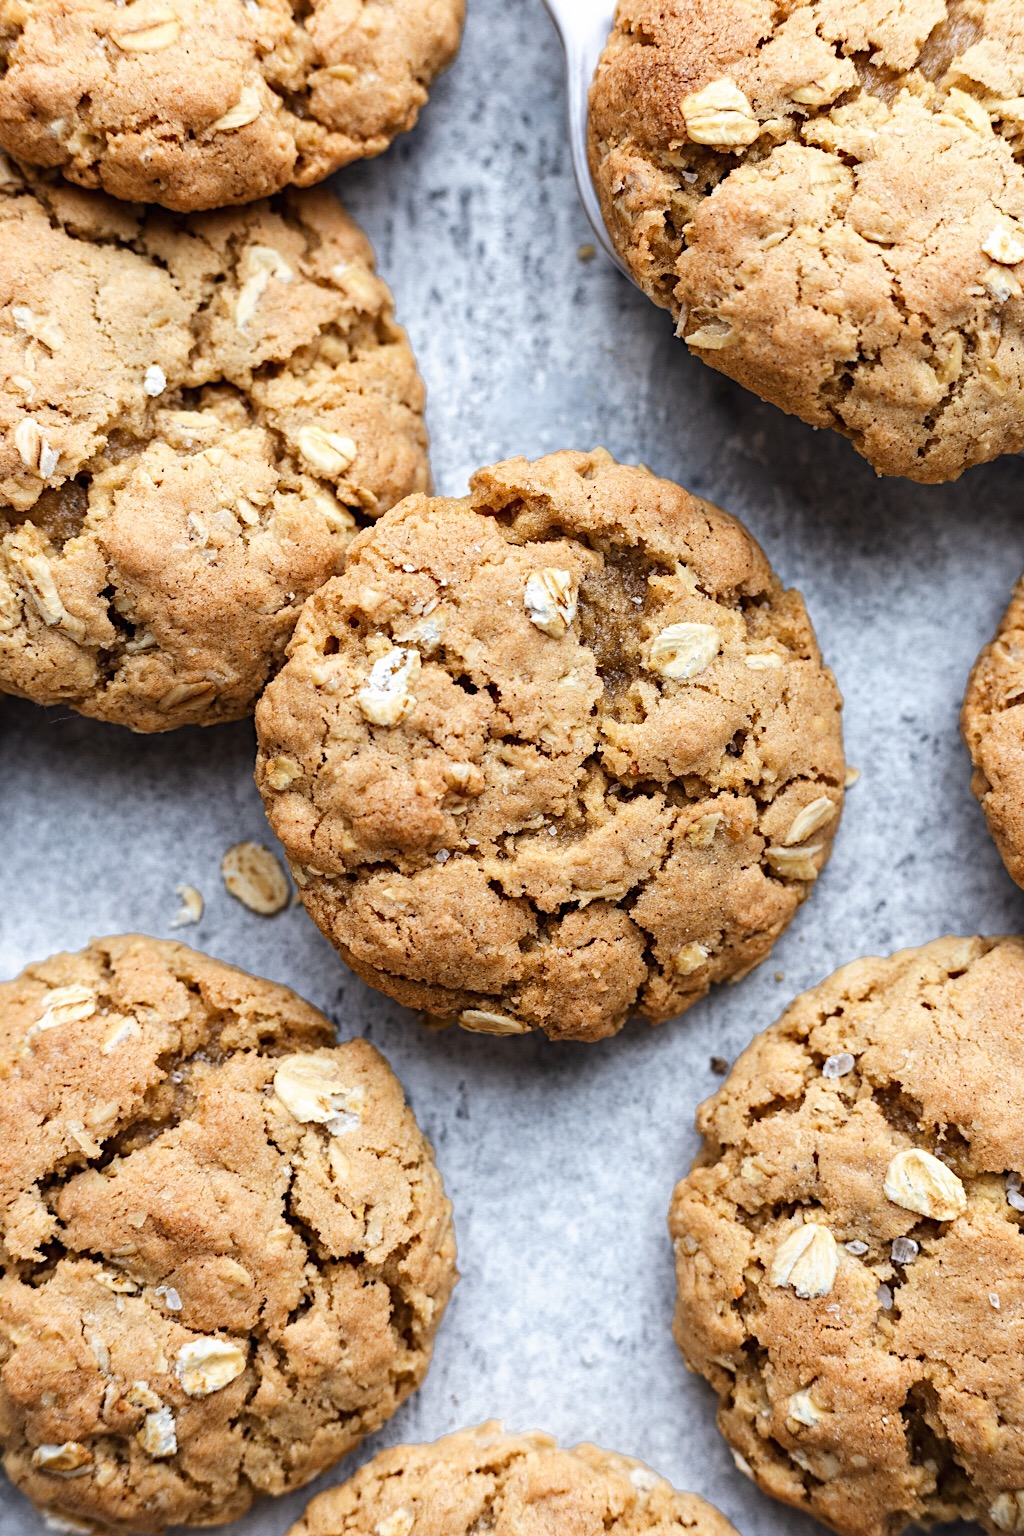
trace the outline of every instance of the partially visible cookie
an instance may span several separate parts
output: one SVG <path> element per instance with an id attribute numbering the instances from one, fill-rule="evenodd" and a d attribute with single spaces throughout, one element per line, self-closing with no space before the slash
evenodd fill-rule
<path id="1" fill-rule="evenodd" d="M 404 1446 L 381 1452 L 348 1482 L 316 1496 L 287 1536 L 477 1536 L 484 1531 L 499 1536 L 685 1536 L 736 1536 L 733 1527 L 717 1510 L 696 1495 L 680 1493 L 640 1462 L 586 1444 L 564 1451 L 550 1437 L 537 1433 L 513 1435 L 494 1422 L 424 1445 Z"/>
<path id="2" fill-rule="evenodd" d="M 971 673 L 961 713 L 961 731 L 974 767 L 972 789 L 983 808 L 990 831 L 1010 875 L 1018 885 L 1024 886 L 1024 577 L 1017 584 L 993 641 L 983 649 Z"/>
<path id="3" fill-rule="evenodd" d="M 389 0 L 383 4 L 349 0 L 214 0 L 32 0 L 0 0 L 0 146 L 28 163 L 62 170 L 71 180 L 130 201 L 153 202 L 184 212 L 250 202 L 293 185 L 308 186 L 351 161 L 383 152 L 395 135 L 413 126 L 435 76 L 450 64 L 459 45 L 465 0 Z"/>
<path id="4" fill-rule="evenodd" d="M 675 1335 L 689 1366 L 706 1377 L 720 1398 L 719 1423 L 742 1469 L 766 1492 L 814 1515 L 842 1536 L 895 1536 L 906 1526 L 977 1520 L 992 1536 L 1024 1529 L 1024 1388 L 1021 1371 L 1021 1330 L 1024 1319 L 1024 1037 L 1024 939 L 949 939 L 882 959 L 857 960 L 802 996 L 739 1057 L 721 1090 L 698 1111 L 705 1146 L 691 1173 L 676 1189 L 670 1216 L 679 1287 Z"/>
<path id="5" fill-rule="evenodd" d="M 358 517 L 371 517 L 428 483 L 423 386 L 366 238 L 327 193 L 291 194 L 241 210 L 182 219 L 121 204 L 41 178 L 25 180 L 0 158 L 0 597 L 0 690 L 146 731 L 243 717 L 278 664 L 305 597 L 339 569 Z"/>
<path id="6" fill-rule="evenodd" d="M 595 1039 L 615 1033 L 633 1012 L 662 1021 L 762 960 L 808 893 L 829 855 L 844 796 L 839 691 L 821 659 L 802 598 L 782 587 L 757 544 L 735 519 L 675 485 L 597 451 L 506 462 L 476 473 L 467 499 L 411 497 L 353 543 L 345 572 L 307 602 L 284 669 L 258 705 L 258 783 L 309 912 L 359 975 L 400 1001 L 478 1032 Z"/>
<path id="7" fill-rule="evenodd" d="M 953 480 L 968 467 L 1024 448 L 1024 28 L 1019 0 L 815 0 L 775 7 L 766 0 L 618 0 L 615 25 L 592 86 L 590 127 L 591 163 L 610 236 L 636 280 L 654 301 L 670 310 L 690 351 L 759 395 L 813 425 L 840 430 L 879 472 L 930 482 Z"/>
<path id="8" fill-rule="evenodd" d="M 431 1153 L 384 1058 L 362 1039 L 336 1045 L 329 1021 L 287 990 L 177 945 L 129 935 L 35 965 L 0 989 L 0 1440 L 9 1477 L 52 1519 L 133 1533 L 234 1519 L 261 1493 L 279 1494 L 304 1484 L 385 1421 L 421 1381 L 455 1276 L 450 1210 Z"/>

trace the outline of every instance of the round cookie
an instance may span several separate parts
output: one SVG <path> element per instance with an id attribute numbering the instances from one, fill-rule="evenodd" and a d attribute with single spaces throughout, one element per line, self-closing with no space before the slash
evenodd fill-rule
<path id="1" fill-rule="evenodd" d="M 494 1422 L 443 1438 L 434 1444 L 401 1447 L 381 1452 L 348 1482 L 316 1496 L 286 1536 L 473 1536 L 481 1531 L 507 1536 L 654 1536 L 735 1536 L 734 1528 L 717 1510 L 696 1495 L 680 1493 L 640 1462 L 586 1444 L 564 1451 L 550 1437 L 536 1433 L 513 1435 Z"/>
<path id="2" fill-rule="evenodd" d="M 429 482 L 421 384 L 404 332 L 394 324 L 390 292 L 373 273 L 370 244 L 328 194 L 315 191 L 185 221 L 36 178 L 27 183 L 0 158 L 0 519 L 0 690 L 149 732 L 244 717 L 280 660 L 305 597 L 340 568 L 358 515 L 373 516 Z"/>
<path id="3" fill-rule="evenodd" d="M 335 1045 L 330 1022 L 288 990 L 174 944 L 130 936 L 94 942 L 85 952 L 50 959 L 0 987 L 0 1439 L 7 1474 L 52 1520 L 130 1532 L 158 1532 L 168 1525 L 218 1523 L 240 1516 L 260 1493 L 279 1494 L 307 1482 L 386 1420 L 423 1378 L 455 1275 L 450 1209 L 430 1151 L 385 1060 L 362 1039 Z"/>
<path id="4" fill-rule="evenodd" d="M 397 134 L 413 127 L 434 77 L 451 63 L 459 46 L 465 0 L 387 0 L 386 4 L 343 0 L 215 0 L 31 0 L 0 0 L 0 147 L 28 163 L 60 170 L 74 182 L 126 199 L 188 212 L 248 202 L 296 185 L 308 186 L 355 159 L 380 154 Z"/>
<path id="5" fill-rule="evenodd" d="M 590 160 L 610 236 L 639 285 L 677 320 L 677 332 L 697 356 L 773 403 L 816 426 L 837 428 L 881 472 L 928 482 L 952 480 L 969 466 L 1024 448 L 1024 266 L 1024 32 L 1018 0 L 853 0 L 816 0 L 775 8 L 763 0 L 619 0 L 614 28 L 591 89 Z"/>
<path id="6" fill-rule="evenodd" d="M 258 783 L 309 912 L 359 975 L 399 1001 L 477 1031 L 593 1040 L 616 1032 L 633 1012 L 661 1022 L 762 960 L 810 890 L 829 853 L 840 810 L 844 777 L 839 694 L 821 659 L 800 594 L 783 590 L 756 543 L 734 519 L 676 486 L 598 451 L 510 461 L 478 472 L 466 500 L 409 498 L 353 543 L 345 572 L 307 602 L 282 672 L 258 705 Z"/>
<path id="7" fill-rule="evenodd" d="M 1024 1394 L 1020 1366 L 1020 1330 L 1024 1309 L 1024 1133 L 1024 1035 L 1019 1027 L 1024 984 L 1024 939 L 948 938 L 883 959 L 860 959 L 802 996 L 739 1057 L 723 1087 L 698 1112 L 704 1151 L 675 1193 L 670 1216 L 679 1287 L 675 1335 L 690 1367 L 706 1377 L 720 1397 L 719 1424 L 740 1466 L 765 1492 L 810 1512 L 843 1536 L 894 1536 L 907 1525 L 974 1519 L 993 1535 L 1024 1529 Z"/>
<path id="8" fill-rule="evenodd" d="M 983 808 L 990 831 L 1010 875 L 1018 885 L 1024 886 L 1024 687 L 1024 577 L 1018 583 L 993 641 L 983 649 L 970 676 L 961 714 L 961 731 L 973 763 L 972 789 Z"/>

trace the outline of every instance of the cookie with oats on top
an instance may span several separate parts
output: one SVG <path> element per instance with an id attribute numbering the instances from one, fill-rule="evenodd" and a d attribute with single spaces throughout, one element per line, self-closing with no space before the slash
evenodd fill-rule
<path id="1" fill-rule="evenodd" d="M 259 1494 L 280 1494 L 304 1485 L 388 1419 L 423 1378 L 456 1273 L 450 1209 L 433 1156 L 385 1060 L 363 1039 L 337 1044 L 329 1021 L 293 993 L 177 944 L 126 935 L 32 965 L 0 989 L 0 1448 L 6 1473 L 59 1528 L 156 1533 L 173 1524 L 219 1524 L 244 1514 Z"/>
<path id="2" fill-rule="evenodd" d="M 494 1421 L 426 1445 L 401 1446 L 381 1452 L 346 1483 L 316 1496 L 287 1536 L 468 1536 L 491 1530 L 499 1536 L 542 1532 L 547 1536 L 736 1536 L 732 1526 L 716 1509 L 695 1495 L 678 1492 L 641 1462 L 587 1445 L 561 1450 L 550 1437 L 539 1433 L 510 1434 Z"/>
<path id="3" fill-rule="evenodd" d="M 595 1040 L 615 1033 L 633 1013 L 661 1022 L 761 961 L 809 893 L 829 855 L 843 800 L 844 770 L 838 689 L 821 658 L 801 596 L 783 588 L 756 542 L 736 520 L 674 484 L 598 451 L 513 460 L 477 472 L 465 499 L 410 497 L 354 541 L 345 571 L 308 600 L 282 671 L 258 704 L 258 785 L 308 911 L 358 974 L 397 1000 L 475 1032 Z"/>
<path id="4" fill-rule="evenodd" d="M 1024 37 L 1019 0 L 812 0 L 776 7 L 763 0 L 619 0 L 613 29 L 591 87 L 589 125 L 591 166 L 610 236 L 636 282 L 668 311 L 693 355 L 810 425 L 837 429 L 880 472 L 926 482 L 951 481 L 971 466 L 1024 448 Z"/>
<path id="5" fill-rule="evenodd" d="M 840 1536 L 894 1536 L 906 1527 L 975 1520 L 992 1536 L 1024 1525 L 1024 1399 L 1019 1362 L 1024 1298 L 1024 1097 L 1024 1039 L 1020 1027 L 1024 939 L 944 938 L 884 959 L 858 959 L 800 997 L 740 1055 L 723 1086 L 697 1113 L 704 1149 L 674 1194 L 670 1215 L 678 1282 L 675 1336 L 688 1365 L 707 1379 L 719 1398 L 718 1423 L 738 1463 L 763 1491 L 817 1517 Z"/>
<path id="6" fill-rule="evenodd" d="M 320 181 L 346 163 L 382 153 L 396 135 L 413 127 L 435 77 L 450 64 L 459 46 L 465 0 L 385 0 L 147 0 L 0 0 L 0 147 L 29 164 L 59 169 L 72 181 L 128 201 L 156 203 L 183 213 L 238 204 Z"/>
<path id="7" fill-rule="evenodd" d="M 0 532 L 0 690 L 147 732 L 243 718 L 280 662 L 304 598 L 340 569 L 354 528 L 429 483 L 422 381 L 365 237 L 327 192 L 290 193 L 272 201 L 185 220 L 71 188 L 51 177 L 23 176 L 0 157 Z"/>
<path id="8" fill-rule="evenodd" d="M 961 732 L 975 770 L 970 785 L 984 812 L 988 826 L 1009 873 L 1018 885 L 1024 886 L 1024 664 L 1024 579 L 1018 582 L 992 641 L 983 649 L 972 670 L 961 711 Z"/>

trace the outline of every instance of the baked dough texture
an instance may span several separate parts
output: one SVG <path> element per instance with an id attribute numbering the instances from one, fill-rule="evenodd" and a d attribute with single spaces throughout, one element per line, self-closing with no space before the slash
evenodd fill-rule
<path id="1" fill-rule="evenodd" d="M 180 220 L 38 178 L 26 181 L 0 158 L 0 690 L 149 732 L 244 717 L 281 659 L 304 598 L 340 568 L 358 516 L 373 516 L 429 482 L 421 379 L 365 237 L 326 192 L 294 193 L 244 209 Z"/>
<path id="2" fill-rule="evenodd" d="M 719 1422 L 739 1465 L 764 1491 L 817 1517 L 843 1536 L 894 1536 L 907 1525 L 976 1520 L 992 1535 L 1024 1530 L 1024 1391 L 1019 1340 L 1024 1304 L 1023 1166 L 1024 1040 L 1020 1025 L 1024 978 L 1024 939 L 947 938 L 886 958 L 857 960 L 802 996 L 740 1056 L 721 1090 L 698 1111 L 705 1150 L 675 1193 L 670 1216 L 679 1287 L 675 1335 L 690 1367 L 706 1377 L 720 1397 Z"/>
<path id="3" fill-rule="evenodd" d="M 345 1484 L 317 1495 L 286 1536 L 475 1536 L 483 1531 L 498 1536 L 683 1536 L 735 1536 L 734 1528 L 717 1510 L 695 1495 L 679 1493 L 640 1462 L 587 1445 L 561 1450 L 551 1438 L 540 1433 L 507 1434 L 494 1422 L 425 1445 L 403 1446 L 380 1453 Z"/>
<path id="4" fill-rule="evenodd" d="M 413 127 L 432 81 L 456 56 L 464 17 L 463 0 L 158 0 L 0 0 L 0 146 L 27 163 L 60 170 L 75 183 L 131 201 L 154 203 L 185 212 L 249 202 L 295 185 L 308 186 L 353 160 L 382 153 L 396 135 Z"/>
<path id="5" fill-rule="evenodd" d="M 961 715 L 961 730 L 973 764 L 972 788 L 983 809 L 991 832 L 1011 878 L 1024 887 L 1024 578 L 1017 585 L 993 641 L 981 652 L 969 680 Z"/>
<path id="6" fill-rule="evenodd" d="M 677 329 L 696 356 L 813 426 L 837 428 L 881 472 L 927 482 L 951 481 L 969 466 L 1024 448 L 1024 300 L 1024 172 L 1024 14 L 1018 0 L 807 0 L 775 7 L 766 0 L 623 0 L 591 91 L 591 164 L 611 238 L 640 286 L 678 321 Z"/>
<path id="7" fill-rule="evenodd" d="M 159 1532 L 167 1525 L 219 1523 L 241 1515 L 259 1493 L 279 1494 L 304 1484 L 382 1424 L 421 1381 L 455 1276 L 450 1210 L 432 1155 L 385 1060 L 362 1039 L 336 1045 L 329 1021 L 289 991 L 174 944 L 131 936 L 94 942 L 86 951 L 33 965 L 0 990 L 0 1440 L 7 1474 L 52 1519 L 127 1532 Z"/>
<path id="8" fill-rule="evenodd" d="M 838 691 L 820 656 L 801 596 L 782 588 L 757 544 L 732 517 L 646 470 L 623 466 L 601 450 L 510 461 L 477 472 L 463 501 L 411 497 L 353 542 L 344 575 L 326 584 L 305 606 L 284 668 L 258 705 L 258 783 L 309 912 L 359 975 L 405 1004 L 477 1031 L 593 1040 L 615 1033 L 633 1012 L 659 1022 L 687 1008 L 719 980 L 737 978 L 763 959 L 808 892 L 830 852 L 845 782 Z"/>

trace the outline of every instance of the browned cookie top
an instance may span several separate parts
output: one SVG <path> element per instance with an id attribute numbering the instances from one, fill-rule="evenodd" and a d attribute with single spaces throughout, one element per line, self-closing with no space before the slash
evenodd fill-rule
<path id="1" fill-rule="evenodd" d="M 679 333 L 698 356 L 786 410 L 845 433 L 878 470 L 926 481 L 952 480 L 969 466 L 1024 447 L 1022 304 L 1024 236 L 1024 12 L 1018 0 L 820 0 L 774 6 L 767 0 L 620 0 L 614 29 L 591 91 L 591 157 L 604 213 L 617 246 L 642 287 L 677 318 Z"/>
<path id="2" fill-rule="evenodd" d="M 383 1057 L 361 1039 L 335 1046 L 329 1021 L 288 991 L 175 944 L 125 936 L 37 964 L 0 989 L 0 1440 L 6 1471 L 40 1508 L 59 1519 L 135 1532 L 234 1519 L 262 1492 L 279 1493 L 307 1482 L 386 1419 L 422 1379 L 455 1274 L 450 1211 L 432 1156 Z"/>
<path id="3" fill-rule="evenodd" d="M 400 1447 L 380 1453 L 350 1481 L 316 1496 L 287 1536 L 480 1536 L 631 1536 L 736 1536 L 732 1526 L 717 1510 L 695 1495 L 680 1493 L 639 1462 L 585 1444 L 565 1451 L 543 1434 L 508 1435 L 494 1422 L 424 1445 Z"/>
<path id="4" fill-rule="evenodd" d="M 280 660 L 304 598 L 339 568 L 358 515 L 372 516 L 428 482 L 422 384 L 365 237 L 327 193 L 310 192 L 185 221 L 39 179 L 27 183 L 0 160 L 0 689 L 147 731 L 243 716 Z"/>
<path id="5" fill-rule="evenodd" d="M 464 13 L 464 0 L 135 0 L 0 0 L 0 146 L 29 163 L 58 168 L 82 186 L 101 188 L 119 198 L 190 211 L 252 201 L 294 184 L 308 186 L 352 160 L 381 153 L 396 134 L 413 127 L 433 78 L 450 63 L 458 47 Z"/>
<path id="6" fill-rule="evenodd" d="M 1008 870 L 1018 885 L 1024 885 L 1024 581 L 1019 581 L 993 640 L 981 653 L 972 672 L 961 712 L 961 730 L 975 768 L 972 787 L 984 810 L 988 825 Z"/>
<path id="7" fill-rule="evenodd" d="M 783 590 L 755 541 L 733 518 L 648 471 L 617 464 L 600 450 L 508 462 L 478 472 L 465 500 L 410 498 L 352 544 L 346 571 L 306 604 L 284 670 L 260 703 L 258 783 L 309 910 L 358 973 L 399 1000 L 477 1031 L 595 1039 L 615 1032 L 633 1011 L 662 1021 L 762 959 L 808 892 L 829 854 L 840 808 L 844 775 L 838 691 L 821 660 L 800 594 Z"/>
<path id="8" fill-rule="evenodd" d="M 907 1525 L 977 1519 L 991 1534 L 1024 1530 L 1024 1382 L 1020 1367 L 1024 1301 L 1024 1135 L 1024 939 L 945 939 L 884 959 L 858 960 L 802 996 L 742 1054 L 722 1088 L 698 1113 L 705 1151 L 674 1195 L 670 1221 L 680 1286 L 675 1335 L 689 1364 L 708 1379 L 720 1396 L 719 1423 L 741 1466 L 766 1492 L 809 1511 L 844 1536 L 893 1536 Z"/>

